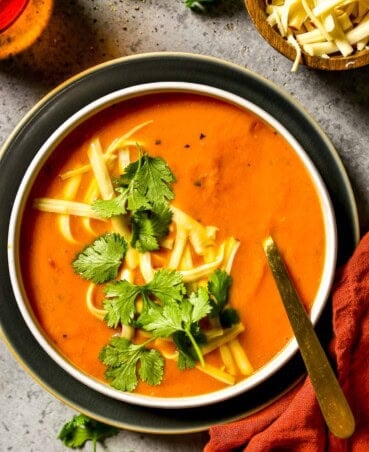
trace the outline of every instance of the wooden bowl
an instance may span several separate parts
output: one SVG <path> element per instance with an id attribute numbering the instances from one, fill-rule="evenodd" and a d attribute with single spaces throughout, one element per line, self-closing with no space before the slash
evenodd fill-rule
<path id="1" fill-rule="evenodd" d="M 251 19 L 257 29 L 266 41 L 279 52 L 294 62 L 296 55 L 296 51 L 280 34 L 267 23 L 267 15 L 265 9 L 266 5 L 265 0 L 245 0 L 245 4 Z M 337 55 L 326 58 L 309 55 L 302 51 L 301 63 L 311 68 L 320 70 L 337 71 L 348 70 L 361 67 L 369 64 L 369 48 L 345 57 Z"/>

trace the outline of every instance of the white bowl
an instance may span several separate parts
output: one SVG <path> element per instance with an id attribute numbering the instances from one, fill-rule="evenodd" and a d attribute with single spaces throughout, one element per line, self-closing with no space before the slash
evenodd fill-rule
<path id="1" fill-rule="evenodd" d="M 185 92 L 196 93 L 220 99 L 252 112 L 268 123 L 281 134 L 292 147 L 309 173 L 314 184 L 320 201 L 323 214 L 326 242 L 324 267 L 320 285 L 310 313 L 311 319 L 314 325 L 319 318 L 329 296 L 336 266 L 337 238 L 335 217 L 330 198 L 322 179 L 306 152 L 284 126 L 275 118 L 254 104 L 234 94 L 209 86 L 184 82 L 158 82 L 134 86 L 113 92 L 87 105 L 72 116 L 59 127 L 55 131 L 43 145 L 33 159 L 24 176 L 16 197 L 11 215 L 8 240 L 8 254 L 10 278 L 17 304 L 28 327 L 40 345 L 58 365 L 75 378 L 89 387 L 110 397 L 126 402 L 143 406 L 162 408 L 183 408 L 203 406 L 229 399 L 247 391 L 264 382 L 286 364 L 297 351 L 298 347 L 295 339 L 291 339 L 287 345 L 265 365 L 247 378 L 231 387 L 203 395 L 188 397 L 164 398 L 147 396 L 119 391 L 81 372 L 63 357 L 44 334 L 32 312 L 22 280 L 19 259 L 19 240 L 21 219 L 31 187 L 42 166 L 61 141 L 74 129 L 88 118 L 111 105 L 136 97 L 159 92 Z"/>

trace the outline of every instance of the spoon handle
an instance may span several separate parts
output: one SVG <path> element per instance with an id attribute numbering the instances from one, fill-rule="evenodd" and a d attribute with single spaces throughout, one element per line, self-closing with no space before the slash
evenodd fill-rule
<path id="1" fill-rule="evenodd" d="M 264 251 L 289 319 L 308 373 L 315 391 L 316 397 L 328 427 L 332 434 L 339 438 L 348 438 L 353 434 L 355 427 L 354 417 L 325 353 L 316 335 L 312 324 L 302 304 L 298 294 L 290 278 L 282 258 L 273 239 L 269 236 L 263 242 Z"/>

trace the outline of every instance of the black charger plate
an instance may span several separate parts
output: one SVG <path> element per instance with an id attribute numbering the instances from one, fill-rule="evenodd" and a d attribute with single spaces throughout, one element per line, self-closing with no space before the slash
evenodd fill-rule
<path id="1" fill-rule="evenodd" d="M 153 53 L 118 59 L 91 69 L 71 79 L 43 98 L 21 122 L 4 145 L 0 165 L 0 205 L 1 213 L 0 236 L 0 322 L 5 339 L 21 363 L 32 376 L 53 395 L 76 410 L 107 423 L 123 428 L 137 431 L 174 434 L 201 431 L 216 423 L 223 423 L 240 418 L 260 409 L 290 389 L 304 375 L 304 369 L 298 353 L 275 375 L 247 393 L 214 405 L 189 409 L 155 409 L 137 406 L 115 400 L 94 391 L 76 380 L 59 367 L 43 350 L 36 341 L 26 325 L 18 309 L 12 290 L 8 271 L 7 238 L 10 213 L 19 184 L 30 162 L 43 143 L 56 128 L 82 107 L 100 97 L 119 89 L 139 84 L 164 81 L 181 81 L 205 84 L 231 92 L 254 103 L 278 119 L 303 147 L 314 163 L 324 180 L 332 200 L 337 220 L 338 236 L 338 266 L 346 261 L 356 246 L 359 235 L 357 211 L 350 183 L 340 159 L 330 142 L 318 126 L 293 98 L 273 84 L 259 76 L 238 66 L 217 59 L 196 55 L 176 53 Z M 324 332 L 323 342 L 329 338 L 331 318 L 329 302 L 317 326 L 318 332 Z"/>

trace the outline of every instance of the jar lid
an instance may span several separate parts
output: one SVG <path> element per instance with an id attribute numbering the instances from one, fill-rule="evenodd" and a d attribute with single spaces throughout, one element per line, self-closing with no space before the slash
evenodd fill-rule
<path id="1" fill-rule="evenodd" d="M 29 0 L 0 0 L 0 32 L 12 24 L 22 12 Z"/>

